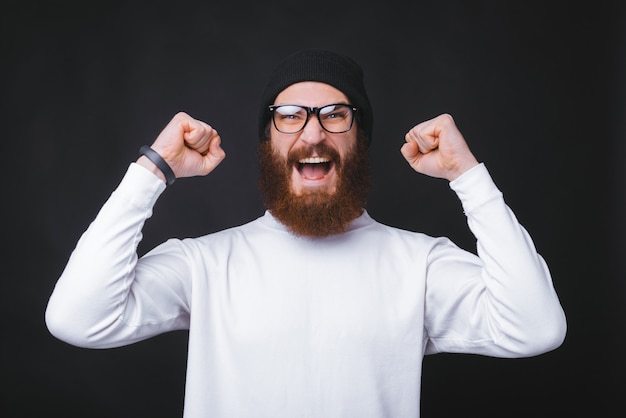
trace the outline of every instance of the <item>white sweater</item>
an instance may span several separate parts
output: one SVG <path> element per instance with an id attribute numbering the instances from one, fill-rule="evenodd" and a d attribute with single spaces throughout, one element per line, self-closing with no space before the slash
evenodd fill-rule
<path id="1" fill-rule="evenodd" d="M 295 237 L 269 213 L 247 224 L 197 238 L 168 240 L 138 260 L 136 252 L 145 220 L 151 216 L 153 205 L 166 186 L 144 168 L 132 163 L 124 178 L 80 240 L 50 298 L 45 320 L 53 336 L 81 347 L 106 348 L 125 345 L 173 330 L 190 329 L 184 417 L 325 417 L 419 417 L 422 355 L 439 352 L 461 352 L 503 357 L 534 356 L 558 347 L 565 337 L 566 321 L 548 270 L 525 230 L 520 226 L 482 164 L 449 184 L 459 197 L 477 242 L 478 256 L 461 249 L 447 239 L 397 229 L 375 222 L 365 211 L 343 235 L 317 239 Z"/>

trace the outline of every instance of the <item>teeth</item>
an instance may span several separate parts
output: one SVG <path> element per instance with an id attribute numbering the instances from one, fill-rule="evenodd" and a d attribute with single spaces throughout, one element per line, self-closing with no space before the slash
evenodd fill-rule
<path id="1" fill-rule="evenodd" d="M 299 160 L 299 163 L 304 164 L 312 164 L 325 163 L 331 161 L 327 158 L 319 157 L 308 157 L 310 158 L 306 158 Z"/>

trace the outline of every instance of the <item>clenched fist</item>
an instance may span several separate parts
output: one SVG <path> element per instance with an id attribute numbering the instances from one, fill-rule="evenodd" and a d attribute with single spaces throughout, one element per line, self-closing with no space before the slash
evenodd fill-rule
<path id="1" fill-rule="evenodd" d="M 221 139 L 217 131 L 209 125 L 192 117 L 184 112 L 180 112 L 174 116 L 158 136 L 151 147 L 164 159 L 174 172 L 177 178 L 182 177 L 202 176 L 206 175 L 219 165 L 226 155 L 221 146 Z M 163 179 L 164 177 L 160 170 L 143 155 L 136 162 L 149 169 Z"/>
<path id="2" fill-rule="evenodd" d="M 406 143 L 401 147 L 401 153 L 414 170 L 423 174 L 438 178 L 443 178 L 452 181 L 471 168 L 479 164 L 471 152 L 464 138 L 456 126 L 452 117 L 448 114 L 443 114 L 434 118 L 416 125 L 405 136 Z"/>

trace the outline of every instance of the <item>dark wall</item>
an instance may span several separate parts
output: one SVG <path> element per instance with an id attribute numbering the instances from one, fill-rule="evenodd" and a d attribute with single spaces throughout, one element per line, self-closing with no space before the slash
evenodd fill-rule
<path id="1" fill-rule="evenodd" d="M 358 3 L 296 2 L 145 2 L 108 0 L 86 2 L 6 1 L 0 16 L 2 173 L 4 194 L 2 323 L 3 335 L 2 399 L 0 409 L 3 416 L 124 417 L 180 417 L 186 361 L 186 333 L 171 333 L 128 347 L 102 351 L 74 348 L 49 336 L 42 318 L 48 298 L 75 244 L 143 144 L 149 144 L 176 111 L 184 110 L 218 128 L 228 157 L 209 177 L 180 180 L 164 193 L 146 227 L 140 253 L 171 236 L 196 236 L 246 222 L 263 212 L 256 184 L 256 119 L 258 98 L 267 75 L 277 60 L 301 47 L 326 47 L 350 55 L 362 64 L 376 116 L 372 148 L 374 188 L 367 208 L 375 219 L 400 227 L 448 236 L 469 250 L 475 249 L 458 201 L 445 182 L 415 174 L 398 153 L 407 129 L 444 111 L 452 114 L 477 157 L 484 162 L 550 267 L 568 319 L 569 333 L 562 348 L 535 358 L 511 360 L 461 355 L 438 355 L 425 358 L 422 401 L 423 417 L 478 416 L 600 416 L 623 406 L 625 309 L 626 205 L 625 85 L 626 21 L 622 3 L 515 2 L 431 1 Z"/>

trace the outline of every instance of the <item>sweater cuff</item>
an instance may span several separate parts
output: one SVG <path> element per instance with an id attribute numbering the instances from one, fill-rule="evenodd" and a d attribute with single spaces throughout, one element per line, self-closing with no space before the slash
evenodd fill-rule
<path id="1" fill-rule="evenodd" d="M 472 168 L 450 183 L 451 190 L 455 191 L 461 202 L 463 209 L 466 214 L 492 200 L 502 198 L 502 194 L 493 181 L 484 163 L 480 164 Z"/>
<path id="2" fill-rule="evenodd" d="M 112 194 L 129 202 L 134 206 L 144 209 L 151 209 L 155 204 L 158 198 L 166 188 L 165 183 L 155 175 L 140 165 L 132 162 L 117 188 Z"/>

